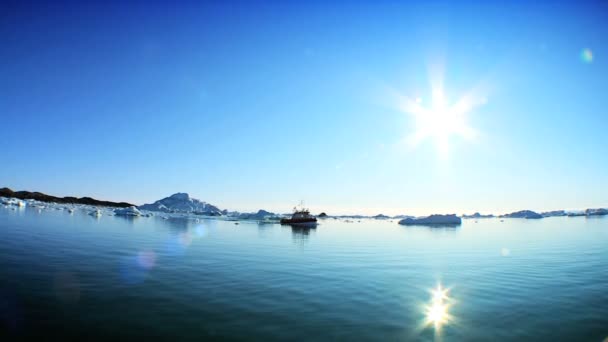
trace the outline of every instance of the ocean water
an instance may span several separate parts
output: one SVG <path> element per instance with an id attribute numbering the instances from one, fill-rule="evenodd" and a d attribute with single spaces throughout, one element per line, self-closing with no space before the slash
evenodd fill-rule
<path id="1" fill-rule="evenodd" d="M 104 215 L 98 219 L 78 211 L 73 214 L 56 210 L 38 211 L 32 208 L 13 210 L 0 207 L 0 316 L 3 336 L 15 339 L 35 337 L 92 340 L 118 338 L 172 340 L 223 340 L 466 341 L 601 341 L 608 337 L 608 217 L 547 218 L 542 220 L 500 219 L 465 220 L 458 228 L 403 227 L 395 221 L 365 220 L 350 222 L 326 219 L 315 229 L 303 230 L 286 226 L 212 220 L 163 219 L 159 217 L 129 219 Z M 432 290 L 440 284 L 448 292 L 441 300 L 441 319 L 437 322 L 430 321 L 434 301 Z"/>

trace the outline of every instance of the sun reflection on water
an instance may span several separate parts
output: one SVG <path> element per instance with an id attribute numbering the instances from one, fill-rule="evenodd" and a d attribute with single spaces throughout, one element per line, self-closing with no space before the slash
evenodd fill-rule
<path id="1" fill-rule="evenodd" d="M 448 289 L 441 288 L 441 284 L 438 284 L 437 288 L 433 289 L 431 292 L 432 297 L 431 302 L 427 305 L 426 310 L 426 325 L 433 325 L 436 329 L 440 329 L 442 325 L 449 323 L 451 318 L 448 312 L 450 299 L 448 295 Z"/>

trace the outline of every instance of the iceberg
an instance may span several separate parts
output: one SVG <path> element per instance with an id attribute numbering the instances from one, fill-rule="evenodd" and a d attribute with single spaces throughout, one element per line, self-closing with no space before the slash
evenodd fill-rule
<path id="1" fill-rule="evenodd" d="M 102 216 L 101 210 L 97 209 L 93 211 L 88 214 L 95 217 L 99 217 Z"/>
<path id="2" fill-rule="evenodd" d="M 538 219 L 543 218 L 543 216 L 533 211 L 529 210 L 523 210 L 515 212 L 508 214 L 506 214 L 499 217 L 510 218 L 517 218 L 534 219 Z"/>
<path id="3" fill-rule="evenodd" d="M 1 202 L 3 204 L 9 206 L 9 205 L 13 206 L 22 207 L 26 206 L 26 202 L 16 198 L 6 198 L 2 197 Z"/>
<path id="4" fill-rule="evenodd" d="M 142 216 L 142 213 L 134 206 L 130 207 L 117 209 L 114 210 L 114 214 L 117 216 Z"/>
<path id="5" fill-rule="evenodd" d="M 565 211 L 563 210 L 555 210 L 553 211 L 543 212 L 540 214 L 544 217 L 552 217 L 565 216 L 567 215 Z"/>
<path id="6" fill-rule="evenodd" d="M 608 215 L 608 209 L 600 208 L 596 209 L 586 209 L 585 211 L 585 215 L 588 216 L 601 216 Z"/>
<path id="7" fill-rule="evenodd" d="M 398 222 L 401 225 L 438 225 L 436 226 L 445 225 L 460 225 L 462 221 L 461 218 L 453 214 L 445 215 L 436 214 L 425 217 L 415 218 L 407 218 L 403 219 Z"/>
<path id="8" fill-rule="evenodd" d="M 492 214 L 485 215 L 478 213 L 480 212 L 475 212 L 474 214 L 470 215 L 463 215 L 462 218 L 466 218 L 467 219 L 472 218 L 470 219 L 487 218 L 492 218 L 495 216 Z"/>
<path id="9" fill-rule="evenodd" d="M 260 209 L 257 213 L 242 213 L 238 215 L 238 219 L 245 220 L 255 220 L 274 219 L 280 219 L 273 213 L 269 212 L 265 210 Z"/>

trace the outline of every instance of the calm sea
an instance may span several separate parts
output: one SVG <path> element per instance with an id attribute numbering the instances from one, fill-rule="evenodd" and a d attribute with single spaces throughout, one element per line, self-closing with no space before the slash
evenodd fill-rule
<path id="1" fill-rule="evenodd" d="M 286 226 L 212 220 L 163 219 L 159 217 L 129 219 L 107 216 L 95 218 L 83 212 L 26 209 L 12 210 L 1 207 L 0 212 L 0 315 L 3 335 L 14 339 L 34 337 L 92 340 L 118 338 L 172 340 L 254 340 L 434 341 L 603 341 L 608 335 L 608 218 L 548 218 L 540 220 L 500 219 L 465 220 L 459 228 L 403 227 L 395 221 L 365 220 L 350 222 L 326 219 L 316 229 L 299 230 Z M 439 286 L 446 290 L 443 297 L 433 299 L 433 290 Z"/>

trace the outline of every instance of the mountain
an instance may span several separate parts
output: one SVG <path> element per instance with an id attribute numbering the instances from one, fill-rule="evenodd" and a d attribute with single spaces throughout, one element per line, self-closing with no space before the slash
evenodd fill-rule
<path id="1" fill-rule="evenodd" d="M 31 199 L 43 202 L 78 204 L 114 207 L 131 207 L 133 204 L 122 202 L 101 201 L 88 197 L 83 197 L 79 198 L 73 197 L 57 197 L 38 192 L 20 191 L 15 192 L 10 189 L 5 187 L 0 189 L 0 197 L 16 198 L 24 200 Z"/>
<path id="2" fill-rule="evenodd" d="M 177 193 L 157 201 L 151 204 L 145 204 L 138 207 L 139 209 L 151 211 L 172 212 L 192 213 L 193 214 L 213 216 L 222 216 L 222 211 L 218 208 L 208 203 L 192 198 L 186 193 Z"/>

